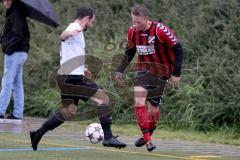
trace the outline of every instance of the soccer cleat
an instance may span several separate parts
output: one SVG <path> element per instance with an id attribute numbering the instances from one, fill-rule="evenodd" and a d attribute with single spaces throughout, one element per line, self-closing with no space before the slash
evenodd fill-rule
<path id="1" fill-rule="evenodd" d="M 135 146 L 137 147 L 141 147 L 145 145 L 146 144 L 146 140 L 145 142 L 144 137 L 142 137 L 138 139 L 135 141 Z M 150 135 L 152 135 L 155 129 L 154 130 L 150 130 Z"/>
<path id="2" fill-rule="evenodd" d="M 42 137 L 43 136 L 39 136 L 36 131 L 30 131 L 30 137 L 33 150 L 36 151 L 37 149 L 38 144 L 40 141 Z"/>
<path id="3" fill-rule="evenodd" d="M 135 141 L 135 146 L 137 147 L 141 147 L 145 145 L 146 143 L 143 137 L 140 138 Z"/>
<path id="4" fill-rule="evenodd" d="M 102 143 L 104 145 L 102 146 L 109 147 L 113 147 L 121 149 L 121 148 L 125 148 L 126 146 L 126 144 L 122 142 L 117 139 L 118 136 L 114 137 L 114 136 L 109 139 L 104 139 Z"/>
<path id="5" fill-rule="evenodd" d="M 146 147 L 149 152 L 150 152 L 155 149 L 156 149 L 156 146 L 151 143 L 151 141 L 150 141 L 146 143 Z"/>

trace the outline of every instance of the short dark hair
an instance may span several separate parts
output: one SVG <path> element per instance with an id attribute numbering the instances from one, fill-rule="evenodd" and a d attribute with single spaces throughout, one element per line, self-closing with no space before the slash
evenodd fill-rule
<path id="1" fill-rule="evenodd" d="M 77 11 L 76 19 L 77 17 L 77 19 L 81 19 L 87 16 L 89 16 L 90 19 L 92 19 L 95 14 L 96 14 L 95 9 L 94 9 L 90 7 L 79 7 Z"/>
<path id="2" fill-rule="evenodd" d="M 145 5 L 141 4 L 137 4 L 133 6 L 131 10 L 131 13 L 135 16 L 148 17 L 149 15 L 149 11 L 147 7 Z"/>

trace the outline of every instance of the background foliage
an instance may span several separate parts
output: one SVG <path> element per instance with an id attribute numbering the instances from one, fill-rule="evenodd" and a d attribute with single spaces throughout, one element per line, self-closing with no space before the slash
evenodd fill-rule
<path id="1" fill-rule="evenodd" d="M 240 69 L 239 65 L 240 37 L 240 2 L 236 0 L 220 1 L 222 0 L 184 0 L 180 1 L 174 0 L 123 0 L 119 1 L 111 0 L 107 1 L 99 0 L 52 0 L 52 1 L 61 21 L 60 27 L 55 30 L 42 24 L 29 20 L 29 25 L 31 32 L 31 48 L 28 61 L 25 67 L 24 79 L 26 96 L 25 113 L 26 116 L 42 116 L 46 117 L 52 114 L 59 104 L 60 98 L 54 77 L 59 64 L 59 45 L 60 47 L 59 35 L 73 19 L 75 15 L 77 7 L 83 5 L 95 6 L 97 13 L 97 17 L 96 26 L 85 33 L 85 37 L 87 46 L 87 52 L 89 56 L 90 67 L 94 73 L 96 81 L 109 93 L 114 109 L 114 116 L 116 120 L 129 123 L 132 122 L 133 96 L 132 92 L 121 89 L 115 87 L 111 80 L 111 63 L 115 56 L 124 52 L 124 46 L 128 28 L 131 24 L 130 9 L 135 3 L 143 3 L 147 5 L 151 12 L 151 19 L 161 20 L 166 25 L 173 29 L 179 40 L 182 44 L 185 50 L 183 71 L 182 72 L 182 85 L 178 88 L 170 88 L 166 94 L 162 107 L 162 116 L 160 126 L 169 126 L 174 128 L 183 127 L 188 127 L 205 131 L 219 127 L 233 127 L 239 130 L 240 118 Z M 93 117 L 92 111 L 95 111 L 91 103 L 84 104 L 80 102 L 79 109 L 79 114 L 82 119 Z M 0 13 L 0 23 L 4 24 L 4 10 L 1 4 Z M 3 69 L 1 57 L 1 74 Z M 127 74 L 129 78 L 133 75 Z"/>

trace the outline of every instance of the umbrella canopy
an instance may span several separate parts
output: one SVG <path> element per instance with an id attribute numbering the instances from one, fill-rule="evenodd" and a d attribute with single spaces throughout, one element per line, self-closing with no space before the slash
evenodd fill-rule
<path id="1" fill-rule="evenodd" d="M 33 19 L 38 21 L 56 28 L 59 24 L 59 19 L 53 8 L 51 4 L 48 0 L 20 0 L 18 1 L 22 2 L 27 9 L 28 11 L 28 16 Z"/>

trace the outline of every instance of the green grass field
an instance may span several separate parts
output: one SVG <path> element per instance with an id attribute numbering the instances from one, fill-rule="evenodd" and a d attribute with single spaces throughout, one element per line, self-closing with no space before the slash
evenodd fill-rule
<path id="1" fill-rule="evenodd" d="M 3 159 L 12 160 L 38 160 L 42 159 L 47 160 L 95 160 L 142 160 L 146 159 L 153 160 L 237 160 L 237 158 L 215 156 L 192 153 L 188 153 L 186 152 L 182 153 L 177 151 L 171 152 L 163 152 L 159 150 L 150 153 L 145 150 L 145 147 L 141 148 L 137 148 L 132 145 L 128 145 L 128 147 L 122 150 L 110 148 L 106 148 L 101 145 L 101 143 L 94 145 L 83 139 L 77 139 L 79 138 L 63 135 L 51 135 L 45 136 L 42 140 L 38 151 L 32 151 L 30 146 L 30 142 L 27 133 L 16 134 L 12 133 L 0 133 L 0 160 L 5 160 Z"/>

